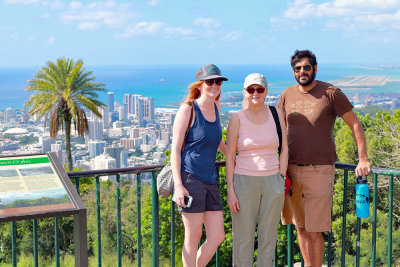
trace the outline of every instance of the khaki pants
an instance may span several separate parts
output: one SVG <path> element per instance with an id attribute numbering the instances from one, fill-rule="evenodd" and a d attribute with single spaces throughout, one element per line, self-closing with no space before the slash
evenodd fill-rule
<path id="1" fill-rule="evenodd" d="M 244 267 L 253 266 L 255 233 L 258 218 L 258 241 L 257 266 L 264 267 L 273 266 L 274 262 L 274 253 L 276 245 L 277 234 L 277 230 L 284 201 L 284 181 L 279 173 L 269 176 L 250 176 L 234 174 L 234 188 L 239 201 L 240 209 L 237 214 L 232 213 L 233 251 L 233 265 L 239 267 Z"/>

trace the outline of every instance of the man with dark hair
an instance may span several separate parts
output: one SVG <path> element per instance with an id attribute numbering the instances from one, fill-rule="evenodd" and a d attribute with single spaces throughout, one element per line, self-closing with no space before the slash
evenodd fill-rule
<path id="1" fill-rule="evenodd" d="M 317 71 L 317 63 L 315 55 L 309 50 L 296 50 L 291 59 L 291 63 L 297 84 L 288 87 L 281 95 L 278 106 L 283 111 L 288 131 L 289 161 L 288 174 L 292 179 L 292 186 L 293 194 L 286 196 L 282 217 L 283 224 L 295 224 L 297 230 L 299 243 L 303 258 L 306 266 L 318 267 L 322 266 L 324 247 L 322 232 L 331 232 L 331 214 L 335 169 L 334 164 L 337 159 L 333 134 L 333 128 L 337 115 L 351 128 L 358 151 L 359 162 L 355 171 L 356 176 L 366 176 L 371 170 L 367 155 L 365 135 L 361 124 L 352 110 L 353 106 L 341 90 L 330 84 L 315 79 Z"/>

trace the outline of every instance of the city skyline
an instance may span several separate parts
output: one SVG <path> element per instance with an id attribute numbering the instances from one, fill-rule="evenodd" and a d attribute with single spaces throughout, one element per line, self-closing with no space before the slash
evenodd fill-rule
<path id="1" fill-rule="evenodd" d="M 236 2 L 228 1 L 177 1 L 173 3 L 165 0 L 133 1 L 120 0 L 90 1 L 2 0 L 0 4 L 1 13 L 0 20 L 0 67 L 41 66 L 46 62 L 63 56 L 78 59 L 83 59 L 88 66 L 109 65 L 197 64 L 213 62 L 217 64 L 257 64 L 286 63 L 289 57 L 295 49 L 311 49 L 317 54 L 319 62 L 326 63 L 387 64 L 399 64 L 398 45 L 400 37 L 400 0 L 308 0 Z"/>

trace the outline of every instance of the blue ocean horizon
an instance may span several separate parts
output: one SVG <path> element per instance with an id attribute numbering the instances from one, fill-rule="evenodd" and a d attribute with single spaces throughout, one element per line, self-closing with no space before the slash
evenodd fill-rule
<path id="1" fill-rule="evenodd" d="M 125 93 L 136 94 L 155 98 L 155 107 L 167 107 L 182 102 L 187 92 L 187 86 L 195 80 L 195 74 L 202 65 L 160 65 L 152 66 L 87 66 L 87 70 L 93 71 L 96 81 L 104 83 L 108 92 L 114 92 L 114 100 L 121 104 Z M 289 64 L 266 64 L 262 65 L 219 65 L 222 75 L 230 79 L 222 85 L 222 96 L 241 92 L 244 79 L 248 74 L 257 72 L 265 75 L 268 81 L 269 89 L 268 95 L 280 95 L 286 87 L 296 83 Z M 13 67 L 7 68 L 1 67 L 0 72 L 0 111 L 9 107 L 21 109 L 32 93 L 24 91 L 28 80 L 32 79 L 40 67 Z M 387 76 L 394 80 L 400 80 L 400 67 L 361 65 L 320 64 L 318 68 L 317 79 L 328 82 L 348 76 L 372 75 Z M 400 82 L 389 82 L 385 85 L 373 87 L 367 91 L 360 90 L 359 93 L 400 93 Z M 98 97 L 106 105 L 106 92 L 101 92 Z"/>

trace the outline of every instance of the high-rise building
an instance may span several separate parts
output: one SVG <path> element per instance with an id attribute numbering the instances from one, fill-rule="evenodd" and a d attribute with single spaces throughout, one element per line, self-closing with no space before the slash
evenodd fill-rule
<path id="1" fill-rule="evenodd" d="M 89 141 L 88 148 L 89 146 L 89 153 L 91 157 L 95 157 L 103 153 L 104 151 L 105 145 L 106 147 L 106 142 L 104 141 Z"/>
<path id="2" fill-rule="evenodd" d="M 127 113 L 130 114 L 135 114 L 135 106 L 134 95 L 128 94 L 124 94 L 124 99 L 123 101 L 124 105 L 127 105 Z"/>
<path id="3" fill-rule="evenodd" d="M 154 98 L 148 97 L 143 97 L 143 117 L 148 121 L 154 122 Z"/>
<path id="4" fill-rule="evenodd" d="M 39 143 L 41 144 L 42 148 L 42 153 L 45 153 L 51 151 L 51 145 L 55 143 L 55 139 L 52 139 L 48 136 L 42 136 L 40 137 L 39 138 Z"/>
<path id="5" fill-rule="evenodd" d="M 127 151 L 123 150 L 122 150 L 120 155 L 121 163 L 121 168 L 125 168 L 128 167 L 128 155 Z"/>
<path id="6" fill-rule="evenodd" d="M 86 139 L 87 141 L 92 140 L 102 140 L 103 138 L 103 123 L 101 120 L 95 119 L 90 119 L 92 120 L 88 120 L 89 132 L 89 133 L 86 137 Z"/>
<path id="7" fill-rule="evenodd" d="M 116 160 L 116 168 L 120 168 L 121 164 L 120 156 L 121 152 L 124 148 L 121 146 L 115 146 L 111 147 L 105 147 L 103 151 L 112 157 Z"/>
<path id="8" fill-rule="evenodd" d="M 66 162 L 65 155 L 65 150 L 63 150 L 62 144 L 61 144 L 55 143 L 57 144 L 51 144 L 51 152 L 55 152 L 59 161 L 62 165 Z"/>
<path id="9" fill-rule="evenodd" d="M 107 92 L 107 103 L 109 110 L 109 112 L 113 112 L 114 110 L 114 93 L 112 92 Z"/>
<path id="10" fill-rule="evenodd" d="M 129 135 L 131 139 L 138 138 L 139 138 L 140 128 L 136 127 L 132 127 L 134 128 L 130 128 L 129 131 Z"/>
<path id="11" fill-rule="evenodd" d="M 161 131 L 160 138 L 160 140 L 163 140 L 169 142 L 172 136 L 172 133 L 169 131 Z"/>
<path id="12" fill-rule="evenodd" d="M 119 121 L 127 122 L 127 114 L 128 116 L 127 108 L 127 104 L 124 104 L 120 106 L 119 113 Z"/>
<path id="13" fill-rule="evenodd" d="M 108 107 L 103 107 L 105 108 L 102 108 L 100 112 L 101 112 L 102 116 L 103 127 L 104 129 L 108 129 L 109 127 L 109 114 Z"/>
<path id="14" fill-rule="evenodd" d="M 17 118 L 16 111 L 17 110 L 10 107 L 5 109 L 5 120 L 6 122 L 15 123 Z"/>
<path id="15" fill-rule="evenodd" d="M 134 139 L 128 138 L 121 138 L 120 141 L 120 145 L 126 149 L 129 150 L 134 148 L 135 147 L 134 144 Z"/>

